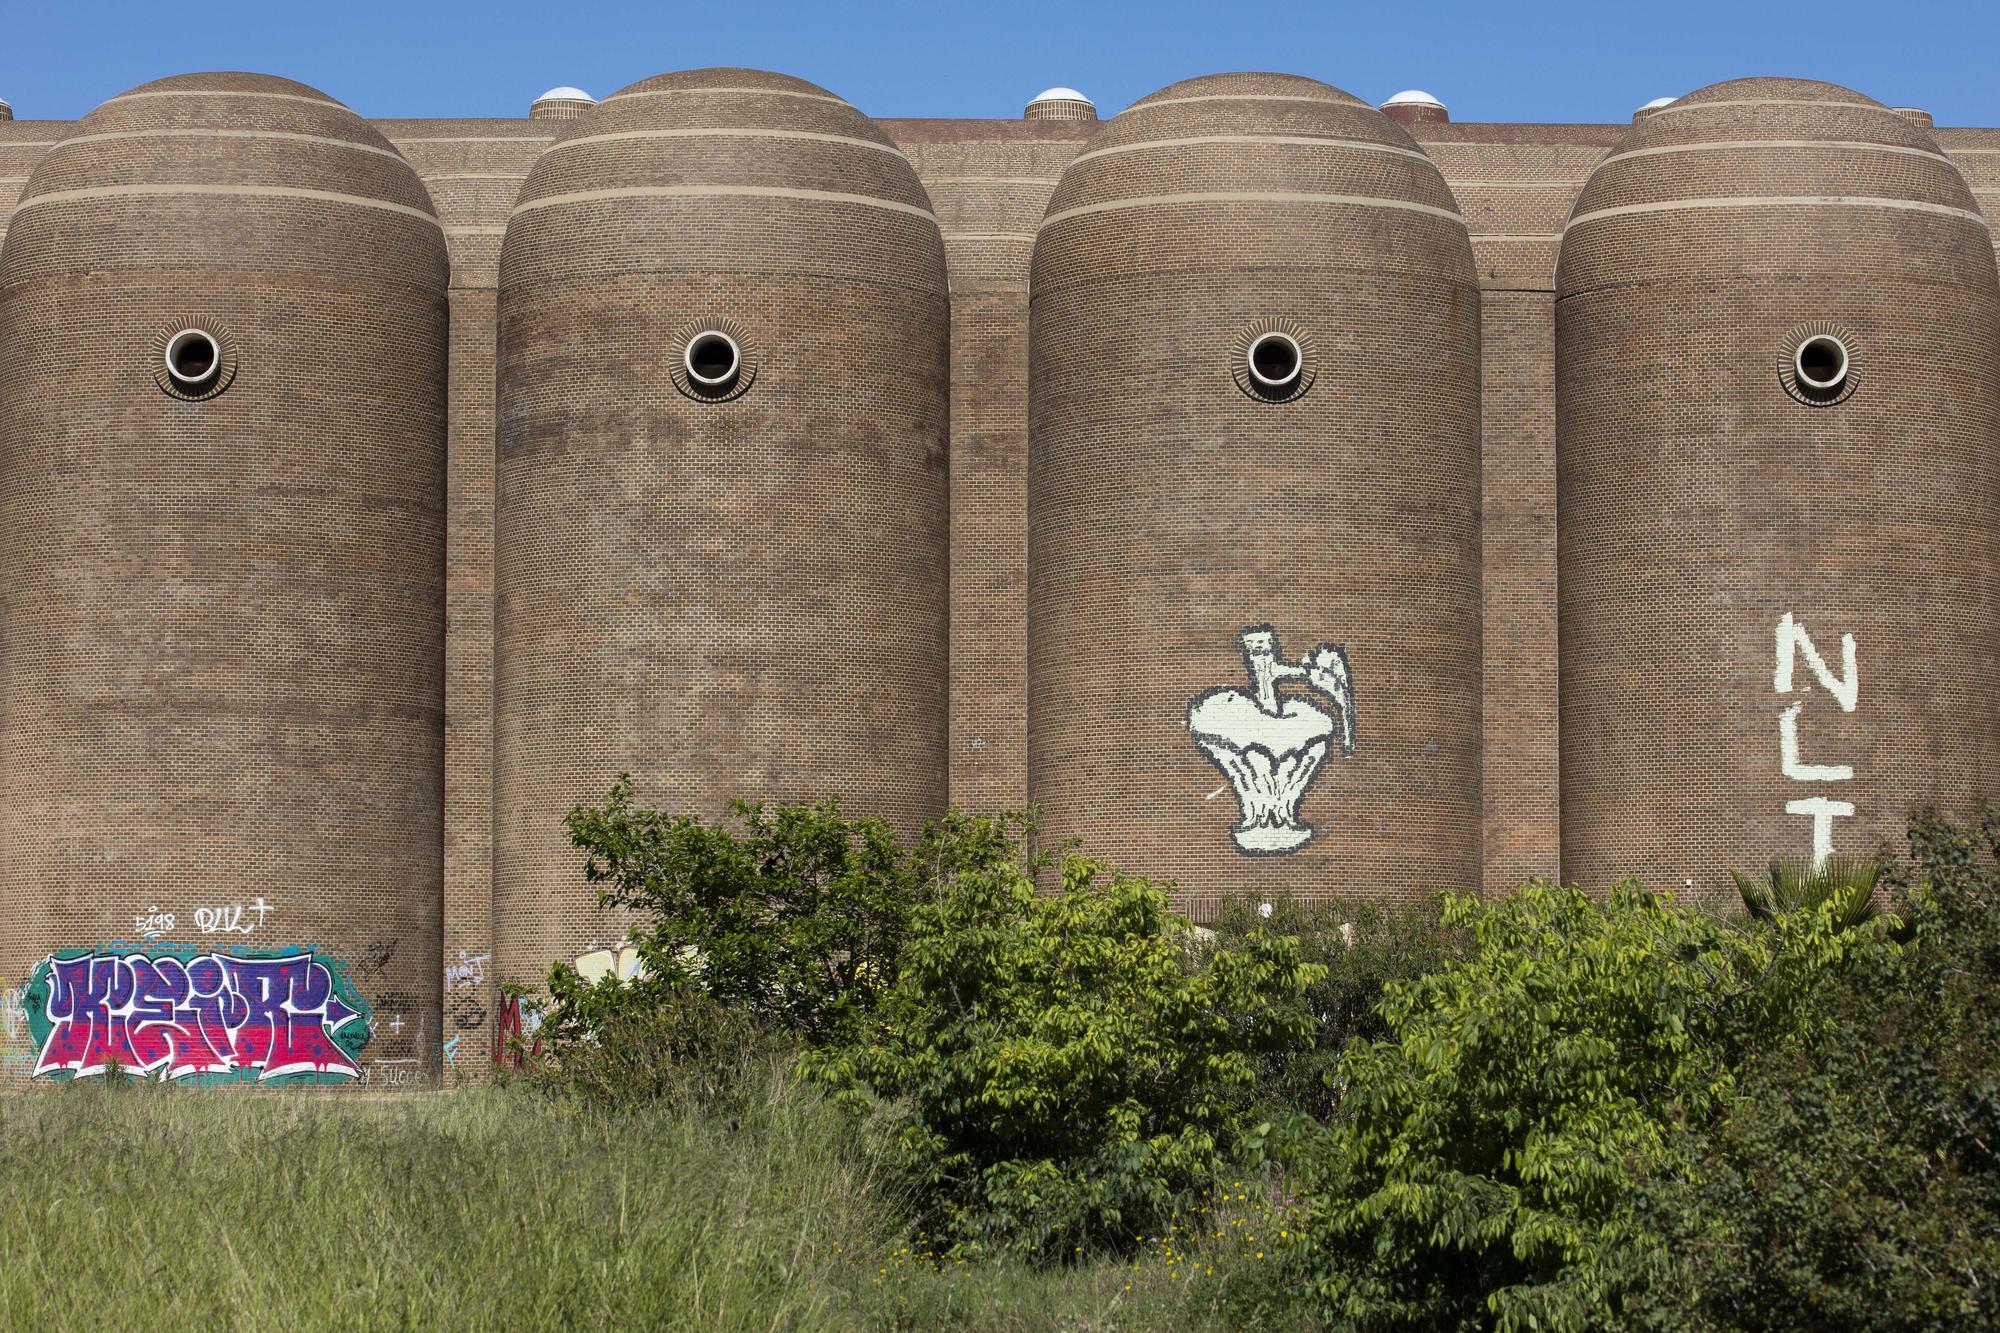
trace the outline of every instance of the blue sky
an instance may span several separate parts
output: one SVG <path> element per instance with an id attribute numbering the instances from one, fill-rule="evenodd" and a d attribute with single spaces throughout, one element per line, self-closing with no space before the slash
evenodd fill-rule
<path id="1" fill-rule="evenodd" d="M 162 75 L 201 69 L 246 69 L 285 75 L 316 86 L 369 116 L 520 115 L 537 92 L 569 83 L 601 96 L 654 72 L 739 63 L 789 72 L 825 85 L 876 116 L 1017 116 L 1028 97 L 1050 85 L 1078 86 L 1107 114 L 1163 85 L 1192 75 L 1239 69 L 1272 69 L 1314 76 L 1377 102 L 1407 86 L 1436 93 L 1460 120 L 1624 121 L 1640 102 L 1745 74 L 1797 74 L 1841 82 L 1888 103 L 1924 105 L 1943 124 L 2000 125 L 2000 4 L 1826 0 L 1555 3 L 1263 0 L 1232 4 L 1000 1 L 942 4 L 708 0 L 704 3 L 377 3 L 373 0 L 174 0 L 0 0 L 0 93 L 22 117 L 74 118 L 113 93 Z"/>

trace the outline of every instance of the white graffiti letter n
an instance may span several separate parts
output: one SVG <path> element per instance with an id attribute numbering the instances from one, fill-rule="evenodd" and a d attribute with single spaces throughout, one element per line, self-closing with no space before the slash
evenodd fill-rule
<path id="1" fill-rule="evenodd" d="M 1790 612 L 1786 612 L 1776 627 L 1776 663 L 1773 689 L 1782 694 L 1793 690 L 1793 667 L 1795 655 L 1803 655 L 1812 674 L 1838 700 L 1843 712 L 1854 712 L 1858 701 L 1858 680 L 1855 641 L 1851 634 L 1842 634 L 1842 676 L 1835 677 L 1809 637 Z"/>

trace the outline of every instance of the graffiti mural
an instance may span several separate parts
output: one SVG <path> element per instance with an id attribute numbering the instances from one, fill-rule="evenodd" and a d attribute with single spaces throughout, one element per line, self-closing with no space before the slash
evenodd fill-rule
<path id="1" fill-rule="evenodd" d="M 1186 724 L 1194 741 L 1229 781 L 1237 797 L 1242 818 L 1230 831 L 1237 849 L 1248 855 L 1274 855 L 1296 851 L 1313 838 L 1315 830 L 1298 819 L 1298 807 L 1335 742 L 1343 756 L 1352 756 L 1355 746 L 1354 704 L 1348 659 L 1343 647 L 1322 643 L 1296 663 L 1282 660 L 1275 630 L 1268 624 L 1243 629 L 1240 636 L 1250 689 L 1225 686 L 1209 690 L 1189 702 Z M 1295 682 L 1330 704 L 1338 719 L 1304 695 L 1279 692 L 1280 682 Z"/>
<path id="2" fill-rule="evenodd" d="M 143 950 L 114 947 L 52 954 L 39 965 L 21 995 L 35 1057 L 31 1075 L 59 1080 L 102 1075 L 114 1065 L 122 1071 L 193 1083 L 254 1082 L 261 1084 L 339 1082 L 360 1075 L 359 1054 L 372 1035 L 371 1014 L 338 965 L 309 949 L 234 955 L 173 946 Z"/>
<path id="3" fill-rule="evenodd" d="M 1779 695 L 1810 694 L 1811 686 L 1802 682 L 1795 687 L 1795 662 L 1802 657 L 1811 676 L 1829 693 L 1842 712 L 1854 713 L 1859 701 L 1859 682 L 1855 639 L 1850 633 L 1841 635 L 1841 672 L 1836 676 L 1796 618 L 1789 611 L 1780 618 L 1775 631 L 1776 657 L 1773 680 L 1774 692 Z M 1854 781 L 1855 771 L 1850 764 L 1811 764 L 1802 761 L 1799 723 L 1806 704 L 1802 699 L 1779 711 L 1780 773 L 1789 780 L 1806 783 L 1842 783 Z M 1819 868 L 1832 854 L 1834 819 L 1854 816 L 1856 808 L 1852 801 L 1815 794 L 1786 801 L 1786 813 L 1811 817 L 1812 867 Z"/>

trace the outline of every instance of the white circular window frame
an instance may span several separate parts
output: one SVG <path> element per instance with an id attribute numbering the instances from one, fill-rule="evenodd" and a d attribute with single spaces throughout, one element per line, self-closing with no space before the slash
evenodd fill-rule
<path id="1" fill-rule="evenodd" d="M 1838 391 L 1847 379 L 1851 366 L 1851 352 L 1844 340 L 1829 334 L 1816 334 L 1801 341 L 1793 356 L 1793 369 L 1799 383 L 1811 392 L 1822 394 L 1830 394 Z M 1806 369 L 1805 358 L 1807 350 L 1819 344 L 1827 344 L 1838 350 L 1838 368 L 1830 378 L 1822 379 L 1814 376 Z"/>
<path id="2" fill-rule="evenodd" d="M 737 341 L 724 331 L 711 329 L 699 333 L 689 339 L 683 353 L 683 365 L 690 380 L 706 389 L 719 390 L 727 387 L 740 376 L 743 364 L 743 353 Z M 729 363 L 727 369 L 715 376 L 704 375 L 696 368 L 695 359 L 696 350 L 712 340 L 719 340 L 729 348 Z"/>
<path id="3" fill-rule="evenodd" d="M 1254 383 L 1274 391 L 1287 390 L 1298 382 L 1304 366 L 1304 353 L 1299 341 L 1283 331 L 1271 330 L 1260 334 L 1252 340 L 1246 354 L 1246 368 Z M 1258 349 L 1275 342 L 1289 348 L 1291 353 L 1291 372 L 1281 377 L 1266 376 L 1258 367 Z"/>
<path id="4" fill-rule="evenodd" d="M 224 357 L 220 340 L 206 330 L 198 327 L 180 330 L 168 340 L 163 355 L 166 372 L 176 384 L 189 391 L 199 391 L 214 383 L 222 372 Z M 178 364 L 179 354 L 184 347 L 197 340 L 206 344 L 210 353 L 210 361 L 207 369 L 197 376 L 183 373 Z"/>

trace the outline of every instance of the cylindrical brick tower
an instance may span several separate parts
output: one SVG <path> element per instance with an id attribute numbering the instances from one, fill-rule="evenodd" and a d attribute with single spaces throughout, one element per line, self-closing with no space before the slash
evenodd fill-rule
<path id="1" fill-rule="evenodd" d="M 666 810 L 720 818 L 729 799 L 841 799 L 846 810 L 879 814 L 911 831 L 945 802 L 948 351 L 947 288 L 939 227 L 912 167 L 872 121 L 841 99 L 794 77 L 721 68 L 664 75 L 624 88 L 566 127 L 526 181 L 505 235 L 500 289 L 495 863 L 496 950 L 504 979 L 539 982 L 552 962 L 619 937 L 623 923 L 600 911 L 560 823 L 570 805 L 599 800 L 621 770 L 633 773 L 641 801 Z"/>
<path id="2" fill-rule="evenodd" d="M 1072 838 L 1129 870 L 1176 879 L 1197 917 L 1226 895 L 1408 896 L 1480 882 L 1479 304 L 1468 233 L 1441 174 L 1405 131 L 1361 100 L 1308 78 L 1230 73 L 1178 83 L 1140 101 L 1106 124 L 1062 176 L 1039 232 L 1032 279 L 1029 529 L 1029 784 L 1050 838 Z"/>
<path id="3" fill-rule="evenodd" d="M 180 1080 L 410 1080 L 438 1065 L 447 258 L 440 228 L 420 178 L 380 134 L 339 103 L 288 79 L 233 73 L 170 77 L 107 100 L 45 156 L 27 183 L 0 255 L 0 727 L 0 976 L 29 985 L 32 1072 L 60 1077 L 118 1065 Z"/>
<path id="4" fill-rule="evenodd" d="M 1717 892 L 1731 869 L 1758 871 L 1771 856 L 1867 852 L 1898 836 L 1913 804 L 1964 807 L 2000 780 L 2000 595 L 1995 556 L 2000 533 L 2000 302 L 1991 238 L 1964 180 L 1922 126 L 1848 89 L 1798 79 L 1749 79 L 1714 85 L 1648 112 L 1590 177 L 1565 231 L 1558 276 L 1557 333 L 1562 872 L 1594 890 L 1630 873 L 1659 888 Z"/>

